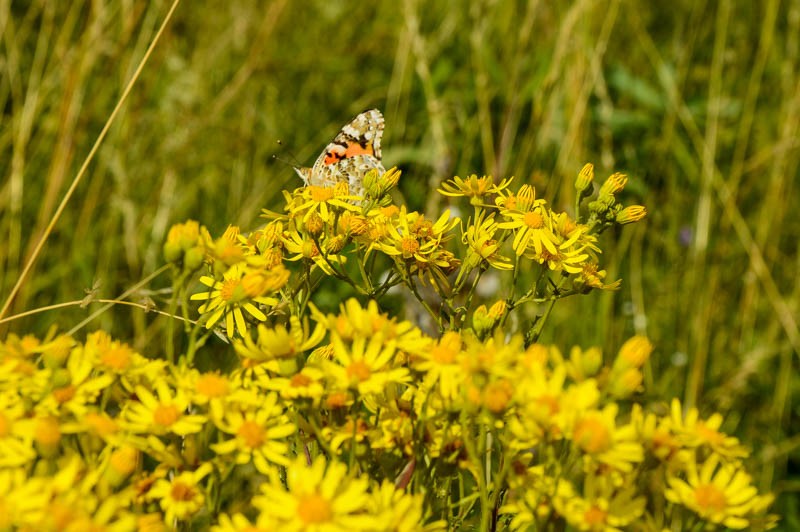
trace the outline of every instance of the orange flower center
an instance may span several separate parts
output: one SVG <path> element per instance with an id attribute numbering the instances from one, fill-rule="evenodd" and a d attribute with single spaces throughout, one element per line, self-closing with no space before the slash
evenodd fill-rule
<path id="1" fill-rule="evenodd" d="M 60 441 L 61 433 L 59 425 L 57 420 L 53 418 L 44 418 L 39 420 L 35 427 L 34 437 L 38 443 L 47 446 L 51 446 L 55 445 Z"/>
<path id="2" fill-rule="evenodd" d="M 306 387 L 312 382 L 312 379 L 306 375 L 300 374 L 295 374 L 290 380 L 290 385 L 297 388 Z"/>
<path id="3" fill-rule="evenodd" d="M 405 256 L 406 255 L 412 255 L 418 251 L 420 247 L 416 239 L 411 237 L 404 237 L 401 242 L 401 248 Z"/>
<path id="4" fill-rule="evenodd" d="M 543 217 L 537 212 L 528 212 L 523 215 L 523 222 L 529 227 L 533 229 L 538 229 L 544 226 L 544 222 Z"/>
<path id="5" fill-rule="evenodd" d="M 433 347 L 431 354 L 431 358 L 436 362 L 443 365 L 450 364 L 454 363 L 456 357 L 457 351 L 452 349 L 448 346 L 444 345 L 437 345 Z"/>
<path id="6" fill-rule="evenodd" d="M 538 398 L 538 402 L 542 404 L 547 408 L 549 415 L 554 415 L 559 412 L 560 408 L 559 405 L 558 398 L 552 395 L 548 394 L 543 394 Z"/>
<path id="7" fill-rule="evenodd" d="M 604 524 L 606 521 L 607 513 L 597 506 L 593 506 L 584 513 L 584 523 L 591 525 L 597 525 Z"/>
<path id="8" fill-rule="evenodd" d="M 511 383 L 506 380 L 502 380 L 488 385 L 485 394 L 484 403 L 487 409 L 493 413 L 497 414 L 503 412 L 507 407 L 512 395 L 512 388 Z"/>
<path id="9" fill-rule="evenodd" d="M 362 360 L 354 361 L 347 367 L 347 375 L 351 380 L 354 379 L 363 382 L 367 380 L 371 376 L 371 371 L 368 365 Z"/>
<path id="10" fill-rule="evenodd" d="M 126 346 L 120 346 L 111 348 L 101 354 L 100 359 L 101 363 L 107 367 L 115 371 L 121 371 L 126 369 L 131 362 L 132 354 L 131 350 Z"/>
<path id="11" fill-rule="evenodd" d="M 695 499 L 699 507 L 712 513 L 716 513 L 724 511 L 726 507 L 726 499 L 724 493 L 712 484 L 699 484 L 694 490 Z"/>
<path id="12" fill-rule="evenodd" d="M 312 201 L 319 203 L 325 202 L 333 198 L 335 190 L 329 187 L 309 186 L 309 190 Z"/>
<path id="13" fill-rule="evenodd" d="M 342 392 L 335 392 L 330 394 L 326 400 L 326 403 L 329 408 L 340 408 L 346 405 L 347 399 L 347 395 Z"/>
<path id="14" fill-rule="evenodd" d="M 172 484 L 171 493 L 171 498 L 176 501 L 190 501 L 194 498 L 195 494 L 193 487 L 181 481 L 177 481 Z"/>
<path id="15" fill-rule="evenodd" d="M 298 503 L 297 509 L 297 513 L 301 520 L 306 524 L 313 524 L 324 523 L 330 521 L 332 516 L 332 508 L 330 502 L 321 495 L 314 493 L 301 498 Z"/>
<path id="16" fill-rule="evenodd" d="M 236 292 L 241 292 L 241 290 L 236 290 L 241 286 L 240 280 L 236 279 L 227 279 L 222 282 L 220 290 L 220 296 L 225 302 L 229 302 L 233 301 L 236 296 L 240 296 L 236 299 L 240 299 L 242 297 Z"/>
<path id="17" fill-rule="evenodd" d="M 179 418 L 180 414 L 176 406 L 169 404 L 161 404 L 153 411 L 153 420 L 155 424 L 165 427 L 168 427 L 174 424 Z"/>
<path id="18" fill-rule="evenodd" d="M 228 383 L 226 379 L 215 373 L 208 373 L 203 375 L 197 380 L 196 389 L 198 393 L 209 398 L 215 398 L 224 397 L 228 392 Z"/>
<path id="19" fill-rule="evenodd" d="M 593 454 L 604 452 L 611 447 L 611 435 L 608 429 L 602 421 L 596 417 L 585 417 L 577 423 L 574 433 L 574 440 L 585 452 Z"/>
<path id="20" fill-rule="evenodd" d="M 252 420 L 246 420 L 240 427 L 237 432 L 237 436 L 243 439 L 247 446 L 252 449 L 260 447 L 264 442 L 266 438 L 266 432 L 263 427 L 262 427 Z"/>
<path id="21" fill-rule="evenodd" d="M 67 386 L 53 390 L 52 394 L 56 401 L 61 404 L 65 403 L 71 399 L 75 396 L 76 390 L 73 385 L 67 385 Z"/>
<path id="22" fill-rule="evenodd" d="M 712 446 L 720 445 L 724 443 L 725 436 L 716 430 L 710 427 L 701 421 L 697 425 L 697 433 Z"/>

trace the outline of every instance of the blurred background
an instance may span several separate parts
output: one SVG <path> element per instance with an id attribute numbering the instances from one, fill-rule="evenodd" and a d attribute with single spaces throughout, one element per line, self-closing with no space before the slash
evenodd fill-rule
<path id="1" fill-rule="evenodd" d="M 745 440 L 754 450 L 751 467 L 762 489 L 776 490 L 784 530 L 799 529 L 800 444 L 798 408 L 791 396 L 798 391 L 798 276 L 800 116 L 800 2 L 610 1 L 361 2 L 232 0 L 227 2 L 182 2 L 12 307 L 11 314 L 83 298 L 93 287 L 98 297 L 115 297 L 163 264 L 160 250 L 170 225 L 192 217 L 219 235 L 229 223 L 255 228 L 261 208 L 280 208 L 281 190 L 301 184 L 289 165 L 273 160 L 273 155 L 310 165 L 341 126 L 361 110 L 376 106 L 385 114 L 384 162 L 402 168 L 401 201 L 436 218 L 449 202 L 431 190 L 448 177 L 489 174 L 531 184 L 559 210 L 572 210 L 574 178 L 585 162 L 594 162 L 598 181 L 617 170 L 630 176 L 622 201 L 647 205 L 645 222 L 602 237 L 609 280 L 623 278 L 622 290 L 566 300 L 557 305 L 543 339 L 563 347 L 601 345 L 608 359 L 630 334 L 647 334 L 656 346 L 647 391 L 657 406 L 675 395 L 707 416 L 716 411 L 725 414 L 723 429 Z M 0 0 L 0 300 L 6 297 L 173 2 L 165 0 Z M 146 355 L 156 356 L 165 318 L 117 306 L 78 334 L 101 328 L 130 341 Z M 0 324 L 0 336 L 68 329 L 87 316 L 89 310 L 74 306 Z M 149 285 L 154 289 L 170 285 L 164 275 Z"/>

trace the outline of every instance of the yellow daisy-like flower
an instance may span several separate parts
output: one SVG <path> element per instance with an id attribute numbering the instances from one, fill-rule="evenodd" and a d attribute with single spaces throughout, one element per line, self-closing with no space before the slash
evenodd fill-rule
<path id="1" fill-rule="evenodd" d="M 416 354 L 411 360 L 411 366 L 414 370 L 423 374 L 423 387 L 428 390 L 436 389 L 443 399 L 448 402 L 454 400 L 459 394 L 459 388 L 465 377 L 460 358 L 462 347 L 462 339 L 459 333 L 450 331 L 445 333 L 428 351 Z"/>
<path id="2" fill-rule="evenodd" d="M 381 525 L 377 530 L 389 532 L 431 532 L 441 530 L 447 530 L 447 523 L 443 521 L 436 521 L 423 526 L 423 508 L 424 496 L 420 494 L 408 494 L 396 488 L 392 482 L 385 481 L 372 492 L 370 499 L 370 513 L 378 518 Z"/>
<path id="3" fill-rule="evenodd" d="M 705 420 L 700 419 L 698 408 L 689 408 L 684 417 L 680 401 L 675 397 L 672 401 L 670 413 L 672 428 L 679 441 L 685 446 L 694 448 L 706 446 L 721 456 L 730 459 L 742 458 L 749 455 L 748 450 L 734 437 L 719 431 L 724 418 L 717 412 Z"/>
<path id="4" fill-rule="evenodd" d="M 375 531 L 383 529 L 378 516 L 371 514 L 367 479 L 348 476 L 347 465 L 337 462 L 326 463 L 324 457 L 317 457 L 309 467 L 304 457 L 300 456 L 288 467 L 285 484 L 276 475 L 262 486 L 262 495 L 253 498 L 253 504 L 260 511 L 259 524 L 264 520 L 272 523 L 274 530 L 293 532 Z"/>
<path id="5" fill-rule="evenodd" d="M 174 476 L 170 479 L 164 478 L 157 480 L 149 491 L 147 496 L 149 500 L 158 502 L 164 513 L 166 522 L 171 524 L 177 521 L 188 521 L 203 508 L 205 501 L 205 490 L 200 484 L 201 480 L 213 470 L 211 464 L 205 463 L 194 471 L 186 471 Z"/>
<path id="6" fill-rule="evenodd" d="M 353 202 L 362 198 L 350 195 L 347 183 L 341 182 L 334 187 L 325 187 L 310 185 L 296 189 L 294 195 L 295 200 L 289 207 L 290 214 L 295 217 L 301 217 L 304 222 L 308 220 L 315 213 L 319 215 L 323 222 L 328 223 L 332 221 L 334 214 L 345 211 L 359 212 L 361 208 Z"/>
<path id="7" fill-rule="evenodd" d="M 368 249 L 368 253 L 374 248 L 398 260 L 408 261 L 412 259 L 423 263 L 430 262 L 435 253 L 448 238 L 447 234 L 458 222 L 457 218 L 451 219 L 449 210 L 445 211 L 433 225 L 425 220 L 424 216 L 416 212 L 407 213 L 405 206 L 403 206 L 393 224 L 388 226 L 388 231 L 384 238 L 374 244 Z"/>
<path id="8" fill-rule="evenodd" d="M 515 230 L 515 235 L 512 246 L 518 256 L 523 255 L 530 247 L 537 255 L 541 255 L 544 249 L 552 255 L 558 255 L 559 251 L 556 247 L 557 238 L 553 231 L 553 221 L 543 199 L 536 200 L 534 189 L 528 185 L 523 185 L 516 196 L 514 209 L 501 208 L 501 213 L 506 220 L 498 224 L 498 228 Z"/>
<path id="9" fill-rule="evenodd" d="M 621 532 L 622 528 L 633 523 L 638 522 L 644 511 L 646 501 L 645 497 L 637 497 L 635 487 L 631 485 L 617 487 L 605 477 L 600 477 L 593 475 L 588 475 L 585 480 L 582 494 L 574 493 L 574 488 L 567 489 L 562 485 L 557 496 L 553 500 L 555 509 L 566 518 L 567 522 L 579 530 L 584 530 L 608 532 Z"/>
<path id="10" fill-rule="evenodd" d="M 410 375 L 406 367 L 393 367 L 396 353 L 396 342 L 392 340 L 385 340 L 382 334 L 376 334 L 368 339 L 357 336 L 349 347 L 338 334 L 333 334 L 331 339 L 334 352 L 334 361 L 323 362 L 322 368 L 333 382 L 333 388 L 354 389 L 361 395 L 382 393 L 387 385 L 391 383 L 401 383 L 410 381 Z"/>
<path id="11" fill-rule="evenodd" d="M 384 339 L 395 341 L 398 350 L 408 353 L 428 353 L 432 340 L 423 334 L 417 327 L 407 320 L 399 321 L 395 318 L 381 312 L 376 301 L 370 300 L 364 308 L 357 299 L 351 298 L 340 305 L 340 311 L 338 315 L 324 315 L 312 307 L 312 314 L 315 320 L 326 325 L 329 330 L 336 333 L 344 340 L 352 341 L 355 337 L 369 338 L 380 333 Z"/>
<path id="12" fill-rule="evenodd" d="M 227 411 L 223 419 L 216 424 L 224 432 L 235 437 L 223 442 L 211 445 L 212 450 L 220 454 L 228 454 L 235 453 L 235 462 L 241 464 L 252 463 L 262 474 L 270 474 L 274 471 L 270 464 L 288 465 L 288 443 L 284 440 L 294 433 L 297 428 L 284 416 L 282 406 L 278 404 L 277 395 L 271 392 L 258 407 L 242 411 L 236 410 Z"/>
<path id="13" fill-rule="evenodd" d="M 326 333 L 324 325 L 317 323 L 313 331 L 311 331 L 307 320 L 303 322 L 295 316 L 291 316 L 288 329 L 283 323 L 270 328 L 260 323 L 258 329 L 257 339 L 253 340 L 250 336 L 234 341 L 234 347 L 239 355 L 257 362 L 273 362 L 265 367 L 269 370 L 280 373 L 285 373 L 282 362 L 293 362 L 297 354 L 313 349 L 322 341 Z M 293 364 L 288 370 L 292 373 L 297 370 Z"/>
<path id="14" fill-rule="evenodd" d="M 772 501 L 772 495 L 758 496 L 756 488 L 751 483 L 751 477 L 743 470 L 732 464 L 720 464 L 718 456 L 711 455 L 698 470 L 697 464 L 692 460 L 688 465 L 685 480 L 673 475 L 667 478 L 668 488 L 664 491 L 667 500 L 687 507 L 709 522 L 735 529 L 743 529 L 750 525 L 749 516 L 763 511 Z"/>
<path id="15" fill-rule="evenodd" d="M 121 416 L 127 429 L 135 433 L 145 433 L 157 435 L 172 434 L 183 436 L 199 432 L 206 421 L 206 416 L 188 413 L 190 404 L 189 400 L 182 390 L 172 390 L 166 382 L 160 381 L 155 384 L 155 394 L 143 386 L 137 386 L 135 390 L 139 402 L 129 402 L 123 411 Z"/>
<path id="16" fill-rule="evenodd" d="M 637 438 L 636 428 L 630 424 L 617 427 L 616 420 L 618 406 L 614 403 L 608 405 L 601 411 L 590 411 L 580 416 L 576 419 L 569 436 L 575 445 L 589 457 L 592 461 L 609 466 L 623 472 L 629 472 L 633 470 L 633 464 L 640 462 L 644 459 L 644 450 Z"/>
<path id="17" fill-rule="evenodd" d="M 338 254 L 330 249 L 326 249 L 323 242 L 323 249 L 308 235 L 307 235 L 294 230 L 287 232 L 283 239 L 283 243 L 288 253 L 292 254 L 285 259 L 289 261 L 310 260 L 327 275 L 334 275 L 332 265 L 343 264 L 346 262 L 346 256 Z"/>
<path id="18" fill-rule="evenodd" d="M 204 325 L 208 330 L 224 318 L 228 337 L 233 337 L 235 330 L 242 336 L 247 335 L 247 323 L 244 312 L 257 321 L 262 322 L 266 320 L 266 315 L 255 304 L 274 306 L 278 301 L 273 297 L 267 297 L 267 293 L 277 291 L 285 285 L 289 277 L 289 272 L 282 265 L 270 270 L 252 270 L 243 263 L 237 263 L 225 272 L 222 282 L 208 276 L 202 276 L 199 281 L 212 289 L 210 291 L 198 293 L 191 296 L 191 300 L 207 300 L 198 310 L 202 314 L 208 314 Z"/>
<path id="19" fill-rule="evenodd" d="M 499 224 L 494 220 L 494 215 L 490 215 L 482 220 L 477 220 L 468 226 L 466 231 L 462 231 L 462 241 L 466 246 L 466 254 L 456 284 L 460 282 L 462 276 L 480 265 L 484 261 L 494 268 L 501 270 L 509 270 L 513 268 L 513 264 L 510 259 L 500 254 L 499 250 L 501 243 L 494 239 L 495 234 L 499 228 Z"/>
<path id="20" fill-rule="evenodd" d="M 444 183 L 441 188 L 436 190 L 441 194 L 445 196 L 456 197 L 469 197 L 472 204 L 481 204 L 481 198 L 489 194 L 495 194 L 500 192 L 509 186 L 513 178 L 504 179 L 497 185 L 494 184 L 494 180 L 492 176 L 486 176 L 478 177 L 474 174 L 465 179 L 456 176 L 452 179 Z"/>
<path id="21" fill-rule="evenodd" d="M 291 401 L 311 401 L 314 406 L 317 406 L 321 398 L 325 392 L 325 373 L 317 367 L 309 365 L 304 367 L 297 373 L 289 377 L 264 377 L 259 382 L 262 387 L 268 390 L 276 391 L 283 399 Z"/>
<path id="22" fill-rule="evenodd" d="M 92 358 L 85 355 L 81 349 L 73 349 L 67 361 L 66 367 L 54 370 L 50 375 L 50 392 L 37 406 L 37 411 L 57 415 L 61 412 L 69 412 L 79 418 L 85 414 L 103 390 L 109 386 L 114 380 L 113 376 L 108 374 L 94 375 L 95 370 Z"/>

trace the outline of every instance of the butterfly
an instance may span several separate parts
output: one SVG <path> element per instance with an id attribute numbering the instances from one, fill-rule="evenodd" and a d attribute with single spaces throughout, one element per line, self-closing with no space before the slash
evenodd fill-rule
<path id="1" fill-rule="evenodd" d="M 370 109 L 359 114 L 344 126 L 318 157 L 312 167 L 295 167 L 294 169 L 307 185 L 326 187 L 333 187 L 339 182 L 345 181 L 349 184 L 350 194 L 364 197 L 363 178 L 370 171 L 375 169 L 382 175 L 385 171 L 381 159 L 381 140 L 384 128 L 384 117 L 378 109 Z"/>

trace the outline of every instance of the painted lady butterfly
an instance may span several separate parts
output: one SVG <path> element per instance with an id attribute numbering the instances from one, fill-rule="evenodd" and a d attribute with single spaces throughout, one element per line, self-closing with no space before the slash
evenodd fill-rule
<path id="1" fill-rule="evenodd" d="M 341 181 L 348 182 L 351 194 L 361 197 L 364 193 L 362 181 L 367 172 L 376 168 L 382 175 L 385 171 L 381 161 L 381 139 L 384 128 L 384 117 L 378 109 L 371 109 L 361 113 L 344 126 L 319 156 L 312 167 L 295 167 L 295 170 L 307 185 L 326 187 L 332 187 Z"/>

